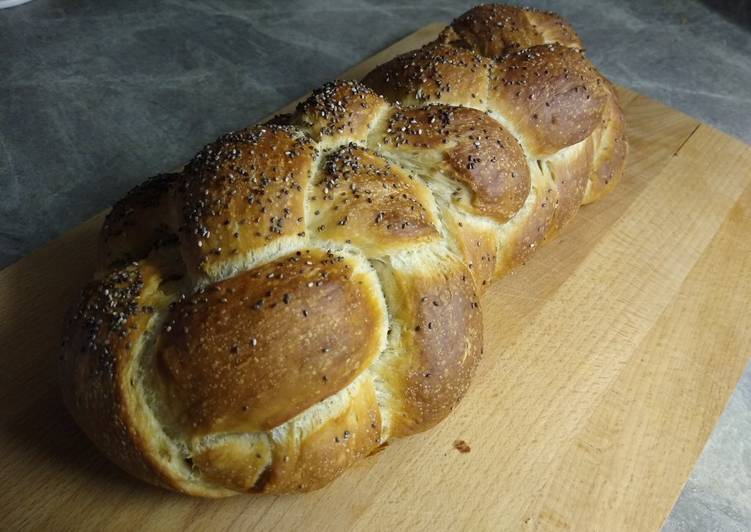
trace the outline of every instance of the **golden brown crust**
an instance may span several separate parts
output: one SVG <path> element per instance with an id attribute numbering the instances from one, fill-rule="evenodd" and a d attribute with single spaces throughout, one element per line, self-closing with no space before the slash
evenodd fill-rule
<path id="1" fill-rule="evenodd" d="M 309 198 L 309 209 L 312 213 L 310 225 L 312 233 L 321 238 L 354 245 L 359 248 L 369 257 L 378 256 L 402 247 L 432 240 L 439 237 L 435 217 L 431 209 L 432 199 L 430 192 L 422 182 L 372 152 L 352 144 L 340 148 L 327 159 L 323 171 L 319 173 Z"/>
<path id="2" fill-rule="evenodd" d="M 522 143 L 533 157 L 542 157 L 584 140 L 599 124 L 607 96 L 607 90 L 600 75 L 580 51 L 558 45 L 551 44 L 524 49 L 507 55 L 498 63 L 489 91 L 489 105 L 513 124 L 515 132 L 521 136 Z"/>
<path id="3" fill-rule="evenodd" d="M 583 141 L 560 151 L 546 161 L 549 170 L 557 190 L 557 198 L 554 215 L 547 233 L 545 237 L 553 237 L 578 211 L 583 199 L 590 175 L 593 155 L 593 143 L 591 135 Z"/>
<path id="4" fill-rule="evenodd" d="M 67 406 L 79 425 L 96 444 L 122 467 L 138 477 L 158 485 L 170 485 L 144 447 L 144 439 L 148 437 L 134 429 L 130 411 L 126 408 L 127 382 L 122 382 L 134 354 L 134 346 L 146 329 L 153 314 L 153 307 L 147 304 L 147 295 L 154 290 L 153 283 L 158 283 L 157 272 L 148 266 L 135 263 L 114 271 L 88 284 L 81 295 L 80 302 L 68 319 L 65 328 L 69 335 L 64 338 L 59 367 L 63 384 L 63 396 Z"/>
<path id="5" fill-rule="evenodd" d="M 358 271 L 352 262 L 330 252 L 305 250 L 218 283 L 178 302 L 166 321 L 157 352 L 160 374 L 167 388 L 173 412 L 177 412 L 185 431 L 197 437 L 214 432 L 250 432 L 267 430 L 287 421 L 307 408 L 342 389 L 366 368 L 378 353 L 385 330 L 381 301 L 371 278 Z"/>
<path id="6" fill-rule="evenodd" d="M 438 43 L 433 43 L 420 49 L 405 53 L 379 66 L 363 78 L 362 82 L 392 102 L 398 101 L 406 105 L 434 102 L 467 107 L 484 108 L 484 99 L 487 92 L 489 70 L 491 66 L 491 62 L 470 51 Z"/>
<path id="7" fill-rule="evenodd" d="M 293 491 L 311 491 L 322 487 L 338 476 L 354 462 L 369 455 L 380 444 L 381 428 L 380 412 L 372 382 L 364 380 L 352 393 L 346 406 L 311 432 L 298 441 L 293 431 L 286 432 L 287 436 L 276 448 L 272 464 L 266 472 L 264 482 L 257 484 L 255 489 L 268 493 L 281 493 Z"/>
<path id="8" fill-rule="evenodd" d="M 506 52 L 522 48 L 526 48 L 547 42 L 542 35 L 528 18 L 524 9 L 512 6 L 493 4 L 486 4 L 474 7 L 456 19 L 442 33 L 439 40 L 450 44 L 475 50 L 485 57 L 496 58 Z"/>
<path id="9" fill-rule="evenodd" d="M 150 250 L 161 243 L 172 243 L 175 238 L 169 212 L 163 207 L 167 203 L 171 188 L 183 178 L 181 173 L 168 173 L 155 176 L 134 188 L 122 199 L 115 204 L 105 219 L 100 235 L 100 264 L 105 268 L 115 263 L 121 263 L 144 258 Z"/>
<path id="10" fill-rule="evenodd" d="M 304 192 L 317 151 L 312 141 L 290 127 L 270 126 L 249 129 L 225 135 L 199 153 L 186 169 L 187 179 L 183 180 L 178 188 L 182 207 L 180 237 L 185 258 L 195 270 L 211 275 L 242 254 L 259 250 L 270 243 L 285 237 L 302 238 L 305 230 L 304 209 Z"/>
<path id="11" fill-rule="evenodd" d="M 585 204 L 594 201 L 608 193 L 617 183 L 622 176 L 628 149 L 625 131 L 625 121 L 617 98 L 611 87 L 611 93 L 607 103 L 601 124 L 592 136 L 595 154 L 592 163 L 591 174 L 588 187 L 583 202 Z"/>
<path id="12" fill-rule="evenodd" d="M 286 122 L 305 128 L 315 140 L 333 144 L 344 142 L 364 142 L 373 124 L 381 113 L 389 107 L 382 97 L 360 83 L 338 80 L 327 84 L 313 92 L 309 98 L 298 105 L 296 112 Z"/>
<path id="13" fill-rule="evenodd" d="M 439 172 L 468 187 L 471 194 L 471 200 L 464 206 L 467 211 L 489 216 L 500 222 L 507 222 L 522 206 L 529 192 L 530 182 L 529 169 L 521 146 L 500 124 L 485 114 L 475 109 L 442 105 L 430 105 L 394 112 L 389 119 L 383 142 L 391 151 L 417 161 L 427 171 L 423 174 L 429 178 L 433 172 Z M 463 198 L 458 193 L 453 200 L 460 202 Z"/>
<path id="14" fill-rule="evenodd" d="M 258 491 L 257 486 L 263 483 L 263 475 L 272 459 L 273 446 L 268 438 L 264 437 L 254 438 L 228 437 L 212 445 L 208 445 L 193 453 L 191 460 L 193 465 L 207 481 L 240 492 Z"/>
<path id="15" fill-rule="evenodd" d="M 579 37 L 571 25 L 556 13 L 531 9 L 525 9 L 524 11 L 527 18 L 535 30 L 541 37 L 542 41 L 534 44 L 542 44 L 557 43 L 568 47 L 581 49 L 583 46 Z"/>
<path id="16" fill-rule="evenodd" d="M 500 249 L 496 267 L 496 277 L 501 276 L 517 266 L 524 264 L 529 257 L 544 241 L 551 232 L 550 230 L 555 213 L 558 194 L 554 183 L 547 172 L 543 172 L 542 169 L 533 169 L 532 192 L 519 218 L 512 221 L 505 233 L 503 244 Z"/>
<path id="17" fill-rule="evenodd" d="M 480 357 L 482 346 L 482 325 L 478 298 L 470 272 L 460 260 L 448 255 L 442 259 L 426 256 L 419 260 L 419 269 L 393 263 L 384 287 L 392 318 L 401 328 L 400 334 L 391 341 L 397 344 L 391 347 L 400 353 L 399 359 L 380 375 L 393 391 L 396 404 L 391 405 L 391 437 L 404 436 L 430 428 L 448 415 L 465 393 Z"/>
<path id="18" fill-rule="evenodd" d="M 498 228 L 493 224 L 483 224 L 455 212 L 451 209 L 444 209 L 443 214 L 444 225 L 456 244 L 459 252 L 474 279 L 478 294 L 482 294 L 489 283 L 496 275 L 496 265 L 498 258 Z"/>
<path id="19" fill-rule="evenodd" d="M 543 44 L 556 43 L 569 47 L 582 48 L 581 41 L 571 26 L 558 15 L 554 13 L 512 6 L 493 4 L 485 4 L 471 9 L 456 19 L 439 36 L 438 41 L 454 46 L 472 49 L 486 57 L 497 58 L 508 52 Z"/>
<path id="20" fill-rule="evenodd" d="M 139 389 L 138 368 L 144 347 L 144 338 L 157 318 L 157 309 L 167 304 L 170 298 L 160 291 L 161 278 L 156 264 L 146 261 L 132 263 L 112 270 L 88 284 L 66 321 L 64 338 L 58 365 L 64 402 L 78 424 L 102 452 L 131 474 L 155 485 L 201 496 L 226 496 L 228 491 L 192 481 L 171 463 L 165 461 L 163 451 L 169 442 L 167 437 L 155 434 Z"/>
<path id="21" fill-rule="evenodd" d="M 182 173 L 159 176 L 134 190 L 113 208 L 101 232 L 102 268 L 66 324 L 69 332 L 59 362 L 64 400 L 81 427 L 109 457 L 132 474 L 158 485 L 195 495 L 217 497 L 242 492 L 279 493 L 317 489 L 393 438 L 430 428 L 446 416 L 466 392 L 483 347 L 478 295 L 491 279 L 522 263 L 577 212 L 579 206 L 606 193 L 620 177 L 627 149 L 623 119 L 613 88 L 586 59 L 574 31 L 556 15 L 505 6 L 479 6 L 455 21 L 435 42 L 379 67 L 365 81 L 386 97 L 356 82 L 337 81 L 318 90 L 292 113 L 275 117 L 268 124 L 225 135 L 199 153 Z"/>

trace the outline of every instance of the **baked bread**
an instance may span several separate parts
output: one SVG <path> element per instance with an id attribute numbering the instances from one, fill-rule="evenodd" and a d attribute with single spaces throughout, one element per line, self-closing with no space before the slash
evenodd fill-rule
<path id="1" fill-rule="evenodd" d="M 444 418 L 464 395 L 482 352 L 482 323 L 479 296 L 488 282 L 522 262 L 586 203 L 606 193 L 620 177 L 627 149 L 622 116 L 613 88 L 588 61 L 572 28 L 555 14 L 487 4 L 470 10 L 447 27 L 436 41 L 378 67 L 362 82 L 336 81 L 316 91 L 290 115 L 278 116 L 267 124 L 231 133 L 206 146 L 181 172 L 157 176 L 134 189 L 111 210 L 101 231 L 101 268 L 69 315 L 59 366 L 64 401 L 78 423 L 102 451 L 126 471 L 154 484 L 193 495 L 217 497 L 246 492 L 287 492 L 317 489 L 392 439 L 428 429 Z"/>

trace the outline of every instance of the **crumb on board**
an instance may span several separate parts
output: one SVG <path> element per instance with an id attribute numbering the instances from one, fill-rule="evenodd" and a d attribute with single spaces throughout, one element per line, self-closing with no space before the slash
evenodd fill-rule
<path id="1" fill-rule="evenodd" d="M 389 444 L 388 442 L 383 442 L 378 446 L 370 452 L 368 456 L 373 456 L 380 453 L 380 452 L 384 451 Z"/>
<path id="2" fill-rule="evenodd" d="M 467 442 L 463 440 L 459 439 L 454 441 L 453 446 L 458 451 L 463 454 L 471 452 L 471 448 Z"/>

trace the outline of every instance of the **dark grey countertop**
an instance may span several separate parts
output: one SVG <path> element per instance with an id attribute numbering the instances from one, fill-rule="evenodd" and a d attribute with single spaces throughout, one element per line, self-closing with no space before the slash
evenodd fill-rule
<path id="1" fill-rule="evenodd" d="M 36 0 L 20 7 L 0 11 L 0 186 L 0 267 L 6 265 L 100 211 L 145 177 L 179 166 L 208 141 L 228 130 L 246 126 L 429 22 L 452 19 L 474 3 L 451 0 L 416 1 L 320 0 L 283 2 L 111 0 L 107 2 L 88 1 Z M 748 1 L 694 0 L 577 1 L 564 2 L 528 0 L 535 7 L 556 10 L 572 22 L 587 46 L 589 56 L 609 78 L 679 109 L 751 143 L 751 5 Z M 751 373 L 747 370 L 664 529 L 669 530 L 749 530 L 751 523 Z"/>

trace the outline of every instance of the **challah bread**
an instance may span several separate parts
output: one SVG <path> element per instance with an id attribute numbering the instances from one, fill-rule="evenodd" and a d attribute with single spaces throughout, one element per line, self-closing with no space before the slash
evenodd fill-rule
<path id="1" fill-rule="evenodd" d="M 317 90 L 290 115 L 280 115 L 267 124 L 228 134 L 205 147 L 181 172 L 156 176 L 133 190 L 111 210 L 101 232 L 101 268 L 70 313 L 59 364 L 64 400 L 78 423 L 103 452 L 124 469 L 150 483 L 194 495 L 217 497 L 244 492 L 276 493 L 317 489 L 392 439 L 428 429 L 444 418 L 464 395 L 482 352 L 482 326 L 478 296 L 489 281 L 524 261 L 535 247 L 556 233 L 583 204 L 605 194 L 621 176 L 626 150 L 621 112 L 611 86 L 584 57 L 577 34 L 556 15 L 505 6 L 478 6 L 456 20 L 431 44 L 381 65 L 361 82 L 337 81 Z"/>

